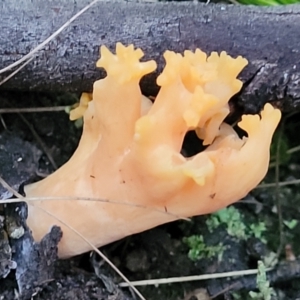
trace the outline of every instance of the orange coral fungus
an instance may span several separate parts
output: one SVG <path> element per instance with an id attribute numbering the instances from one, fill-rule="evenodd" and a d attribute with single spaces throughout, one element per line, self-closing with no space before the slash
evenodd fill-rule
<path id="1" fill-rule="evenodd" d="M 140 78 L 156 69 L 155 61 L 139 62 L 144 53 L 139 49 L 135 50 L 132 45 L 126 47 L 117 43 L 115 56 L 105 46 L 101 47 L 101 58 L 96 65 L 107 70 L 107 78 L 95 82 L 91 101 L 82 101 L 86 108 L 77 112 L 84 115 L 84 125 L 82 137 L 78 148 L 70 160 L 58 170 L 44 180 L 26 187 L 26 196 L 31 197 L 78 197 L 71 200 L 40 201 L 29 205 L 28 223 L 36 239 L 40 240 L 54 224 L 61 226 L 63 231 L 63 238 L 59 246 L 59 255 L 64 258 L 90 250 L 90 246 L 65 225 L 38 208 L 42 208 L 71 226 L 83 235 L 96 246 L 101 246 L 124 237 L 176 219 L 175 215 L 186 217 L 210 213 L 227 206 L 243 197 L 261 181 L 268 169 L 269 151 L 272 136 L 281 116 L 280 112 L 267 103 L 260 115 L 244 115 L 238 125 L 247 132 L 248 137 L 240 139 L 232 128 L 223 121 L 229 111 L 228 100 L 241 89 L 242 83 L 236 77 L 248 62 L 242 57 L 232 58 L 223 52 L 219 55 L 213 52 L 209 57 L 198 49 L 194 52 L 185 51 L 183 55 L 167 51 L 164 55 L 166 62 L 166 67 L 156 82 L 162 87 L 152 106 L 142 112 L 141 105 L 148 100 L 142 96 L 139 85 Z M 190 130 L 195 130 L 208 146 L 205 150 L 190 158 L 183 157 L 180 152 L 185 134 Z M 123 205 L 105 202 L 77 200 L 79 197 L 99 198 L 136 205 Z"/>

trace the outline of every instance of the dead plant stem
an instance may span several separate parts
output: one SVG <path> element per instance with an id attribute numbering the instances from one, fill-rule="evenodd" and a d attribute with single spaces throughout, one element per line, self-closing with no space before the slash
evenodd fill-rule
<path id="1" fill-rule="evenodd" d="M 0 74 L 1 74 L 19 65 L 25 61 L 32 58 L 33 54 L 34 55 L 40 50 L 47 44 L 57 36 L 73 22 L 81 15 L 100 0 L 95 0 L 90 3 L 90 4 L 86 6 L 73 16 L 56 31 L 52 34 L 45 40 L 35 48 L 27 54 L 25 55 L 20 59 L 6 67 L 0 70 Z"/>
<path id="2" fill-rule="evenodd" d="M 134 292 L 138 295 L 141 300 L 146 300 L 140 292 L 135 288 L 121 271 L 98 249 L 87 239 L 79 232 L 74 228 L 56 216 L 50 212 L 35 204 L 30 204 L 41 210 L 58 221 L 59 222 L 67 227 L 76 234 L 92 248 L 106 263 L 108 263 L 111 268 L 128 284 L 127 286 L 132 288 Z M 21 201 L 26 201 L 26 197 L 23 196 L 14 189 L 0 176 L 0 182 L 4 188 L 5 188 L 18 198 L 23 200 Z"/>
<path id="3" fill-rule="evenodd" d="M 279 241 L 279 244 L 276 255 L 278 259 L 282 251 L 284 243 L 283 222 L 282 211 L 280 193 L 280 188 L 279 184 L 280 176 L 280 151 L 281 141 L 285 123 L 285 119 L 283 119 L 278 131 L 278 138 L 276 146 L 276 155 L 275 176 L 275 197 L 277 210 L 278 218 Z"/>
<path id="4" fill-rule="evenodd" d="M 258 273 L 258 269 L 251 269 L 249 270 L 233 271 L 221 273 L 207 274 L 178 277 L 168 278 L 154 279 L 135 281 L 131 281 L 131 284 L 135 286 L 140 286 L 155 285 L 166 284 L 184 282 L 199 281 L 213 279 L 224 278 L 241 276 L 254 275 Z M 126 287 L 128 286 L 126 282 L 124 282 L 119 284 L 120 287 Z M 266 271 L 267 272 L 271 271 L 274 268 L 267 268 Z"/>
<path id="5" fill-rule="evenodd" d="M 30 123 L 22 114 L 18 113 L 19 116 L 22 120 L 28 127 L 31 132 L 36 140 L 39 144 L 46 155 L 51 164 L 55 171 L 58 168 L 56 163 L 51 154 L 47 146 L 46 145 L 37 133 L 34 128 Z"/>
<path id="6" fill-rule="evenodd" d="M 0 114 L 19 113 L 32 113 L 49 112 L 53 112 L 64 111 L 70 106 L 55 106 L 51 107 L 43 107 L 25 108 L 1 108 L 0 110 Z"/>
<path id="7" fill-rule="evenodd" d="M 30 58 L 26 61 L 18 68 L 9 75 L 6 77 L 1 81 L 0 82 L 0 86 L 6 82 L 19 72 L 21 70 L 29 63 L 34 59 L 34 56 Z"/>

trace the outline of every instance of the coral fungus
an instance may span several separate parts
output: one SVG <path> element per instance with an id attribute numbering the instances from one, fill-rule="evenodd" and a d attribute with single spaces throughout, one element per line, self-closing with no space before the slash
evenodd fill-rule
<path id="1" fill-rule="evenodd" d="M 101 246 L 124 237 L 176 219 L 175 215 L 186 217 L 214 212 L 242 198 L 262 180 L 268 168 L 271 138 L 281 116 L 280 112 L 267 103 L 260 115 L 243 115 L 238 126 L 248 133 L 248 137 L 239 138 L 232 127 L 222 122 L 229 112 L 228 100 L 241 89 L 242 82 L 236 78 L 238 74 L 248 62 L 242 57 L 232 58 L 223 51 L 220 55 L 213 53 L 209 56 L 197 49 L 195 52 L 185 51 L 183 55 L 169 51 L 165 52 L 166 67 L 156 81 L 161 87 L 153 105 L 140 92 L 139 81 L 144 75 L 156 69 L 155 61 L 140 62 L 144 52 L 131 46 L 126 47 L 117 43 L 115 56 L 105 47 L 101 46 L 101 57 L 96 66 L 106 68 L 107 77 L 95 82 L 91 101 L 85 100 L 78 114 L 84 114 L 84 126 L 81 141 L 76 151 L 69 161 L 53 174 L 39 182 L 27 186 L 25 190 L 27 197 L 69 197 L 68 200 L 39 201 L 29 205 L 28 223 L 36 239 L 40 240 L 54 224 L 61 226 L 63 231 L 63 238 L 59 246 L 60 257 L 67 257 L 90 250 L 90 246 L 65 225 L 68 224 L 83 235 L 96 246 Z M 208 148 L 192 157 L 186 158 L 180 153 L 185 133 L 194 129 Z M 43 210 L 63 220 L 63 224 Z M 91 198 L 91 201 L 78 200 L 79 197 Z M 113 203 L 93 200 L 97 198 L 108 200 Z M 142 112 L 142 107 L 145 103 L 147 108 Z M 113 201 L 123 202 L 118 204 Z"/>

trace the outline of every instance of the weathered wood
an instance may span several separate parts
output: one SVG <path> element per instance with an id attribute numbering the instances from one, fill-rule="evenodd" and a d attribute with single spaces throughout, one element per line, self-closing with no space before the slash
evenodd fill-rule
<path id="1" fill-rule="evenodd" d="M 276 101 L 284 109 L 289 110 L 300 107 L 300 6 L 272 7 L 268 8 L 221 4 L 211 5 L 189 2 L 182 3 L 174 2 L 141 3 L 125 2 L 100 1 L 81 16 L 39 53 L 35 60 L 16 76 L 2 86 L 3 89 L 50 90 L 82 91 L 91 89 L 93 80 L 105 74 L 94 67 L 98 57 L 99 45 L 105 44 L 113 49 L 117 40 L 127 44 L 132 43 L 145 51 L 145 58 L 158 60 L 160 71 L 164 63 L 161 55 L 167 49 L 181 51 L 198 47 L 207 52 L 225 50 L 234 56 L 241 55 L 247 58 L 250 63 L 240 76 L 246 84 L 237 103 L 248 111 L 255 111 L 267 101 Z M 28 0 L 3 0 L 0 4 L 1 17 L 0 24 L 0 69 L 8 65 L 24 55 L 44 40 L 80 9 L 90 2 L 90 0 L 54 0 L 50 1 Z M 157 90 L 154 73 L 142 82 L 142 90 L 147 94 L 154 94 Z M 0 74 L 0 79 L 4 78 L 6 74 Z"/>

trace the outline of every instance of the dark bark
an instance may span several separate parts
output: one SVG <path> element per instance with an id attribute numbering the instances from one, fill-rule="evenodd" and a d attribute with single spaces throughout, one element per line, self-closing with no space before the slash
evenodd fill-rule
<path id="1" fill-rule="evenodd" d="M 82 91 L 91 89 L 93 80 L 105 74 L 94 67 L 98 57 L 99 45 L 106 45 L 113 49 L 117 40 L 127 44 L 131 43 L 144 50 L 146 59 L 155 59 L 159 64 L 159 71 L 163 65 L 162 53 L 167 49 L 181 52 L 185 49 L 194 49 L 198 47 L 207 52 L 224 50 L 234 56 L 241 55 L 247 58 L 250 63 L 241 75 L 241 79 L 246 83 L 237 103 L 248 111 L 256 111 L 267 101 L 276 101 L 278 106 L 287 110 L 295 109 L 300 106 L 300 6 L 272 7 L 268 8 L 221 4 L 217 5 L 207 5 L 189 2 L 185 3 L 172 2 L 166 3 L 153 3 L 111 2 L 99 2 L 81 16 L 39 53 L 35 60 L 16 76 L 3 85 L 1 89 L 52 90 Z M 0 69 L 8 65 L 24 55 L 44 40 L 80 9 L 91 1 L 87 0 L 70 1 L 66 0 L 41 1 L 37 0 L 21 0 L 17 2 L 10 0 L 3 0 L 0 4 L 1 17 L 0 26 Z M 154 95 L 158 88 L 155 84 L 156 73 L 144 78 L 142 85 L 143 93 Z M 8 73 L 0 75 L 1 80 Z"/>

